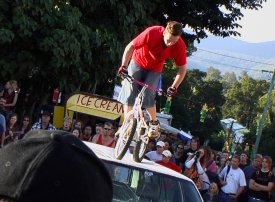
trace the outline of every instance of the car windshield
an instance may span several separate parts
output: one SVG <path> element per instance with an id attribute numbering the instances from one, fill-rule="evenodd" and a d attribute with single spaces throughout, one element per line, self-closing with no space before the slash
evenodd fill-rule
<path id="1" fill-rule="evenodd" d="M 194 185 L 190 182 L 186 180 L 155 172 L 124 165 L 112 162 L 104 161 L 107 168 L 112 178 L 114 191 L 113 196 L 113 201 L 127 201 L 160 202 L 175 202 L 173 201 L 182 202 L 201 202 L 201 199 L 197 190 Z"/>

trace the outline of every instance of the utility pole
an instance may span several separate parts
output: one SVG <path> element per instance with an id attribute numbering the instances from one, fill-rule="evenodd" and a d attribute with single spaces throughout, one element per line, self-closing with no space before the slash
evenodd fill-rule
<path id="1" fill-rule="evenodd" d="M 265 102 L 263 114 L 260 120 L 258 125 L 256 134 L 257 138 L 256 139 L 255 146 L 253 154 L 254 157 L 256 153 L 257 154 L 261 137 L 264 124 L 265 121 L 267 116 L 268 107 L 269 107 L 272 95 L 272 91 L 274 87 L 275 77 L 275 69 L 274 69 L 272 78 L 268 93 L 266 103 Z"/>

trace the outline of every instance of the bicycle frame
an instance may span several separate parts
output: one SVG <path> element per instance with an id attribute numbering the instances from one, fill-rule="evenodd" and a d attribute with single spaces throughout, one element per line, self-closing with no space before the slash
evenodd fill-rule
<path id="1" fill-rule="evenodd" d="M 134 138 L 135 138 L 136 141 L 140 139 L 141 139 L 146 142 L 148 137 L 144 137 L 142 133 L 142 129 L 147 130 L 148 130 L 148 125 L 145 120 L 144 114 L 142 108 L 141 102 L 145 91 L 148 87 L 149 86 L 145 84 L 142 88 L 135 100 L 135 102 L 132 110 L 130 111 L 133 111 L 134 118 L 138 119 L 137 120 L 137 131 Z M 147 134 L 146 132 L 145 134 Z"/>
<path id="2" fill-rule="evenodd" d="M 135 119 L 136 117 L 138 124 L 137 129 L 137 133 L 134 138 L 137 140 L 139 139 L 141 134 L 140 133 L 142 128 L 146 129 L 144 130 L 148 129 L 148 125 L 145 120 L 145 119 L 141 105 L 141 102 L 145 91 L 148 87 L 148 85 L 146 83 L 141 90 L 136 98 L 135 97 L 135 102 L 133 106 L 133 109 L 128 112 L 127 113 L 123 123 L 122 126 L 126 125 L 125 124 L 124 122 L 127 122 L 129 119 L 129 117 L 134 116 Z M 121 128 L 122 130 L 124 129 L 122 128 Z"/>
<path id="3" fill-rule="evenodd" d="M 140 162 L 142 159 L 147 146 L 149 141 L 149 137 L 148 134 L 149 130 L 149 126 L 145 119 L 144 113 L 142 109 L 142 100 L 146 89 L 148 88 L 155 91 L 160 92 L 165 95 L 162 91 L 137 80 L 127 74 L 123 74 L 121 75 L 131 83 L 135 82 L 136 83 L 142 86 L 142 88 L 135 99 L 135 101 L 132 109 L 126 113 L 125 118 L 121 127 L 118 131 L 117 134 L 120 136 L 117 143 L 118 143 L 115 148 L 115 155 L 117 159 L 121 159 L 124 155 L 130 144 L 133 139 L 137 143 L 134 148 L 134 152 L 133 156 L 135 161 Z M 128 125 L 132 123 L 134 125 Z M 127 135 L 128 133 L 129 131 L 129 135 Z"/>

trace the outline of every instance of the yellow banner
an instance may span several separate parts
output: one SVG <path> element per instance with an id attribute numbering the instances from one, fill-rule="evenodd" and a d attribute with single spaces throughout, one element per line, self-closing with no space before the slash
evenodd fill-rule
<path id="1" fill-rule="evenodd" d="M 71 106 L 79 106 L 84 107 L 88 110 L 89 109 L 95 109 L 101 111 L 108 112 L 110 113 L 123 115 L 123 105 L 119 102 L 118 101 L 103 97 L 93 95 L 85 94 L 74 94 L 74 95 L 70 97 L 67 101 L 67 108 Z"/>

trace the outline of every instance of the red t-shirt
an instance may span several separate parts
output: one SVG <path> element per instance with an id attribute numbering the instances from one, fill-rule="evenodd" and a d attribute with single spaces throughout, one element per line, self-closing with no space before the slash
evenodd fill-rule
<path id="1" fill-rule="evenodd" d="M 182 169 L 174 163 L 170 161 L 168 163 L 164 163 L 161 159 L 160 161 L 156 161 L 156 163 L 157 163 L 173 170 L 177 172 L 182 173 Z"/>
<path id="2" fill-rule="evenodd" d="M 153 26 L 146 29 L 133 40 L 133 44 L 135 49 L 133 53 L 132 59 L 140 66 L 147 70 L 158 72 L 162 72 L 163 66 L 166 59 L 170 58 L 174 59 L 177 66 L 181 66 L 186 64 L 186 46 L 184 42 L 181 37 L 173 46 L 166 47 L 163 38 L 163 33 L 165 28 L 161 26 Z"/>

